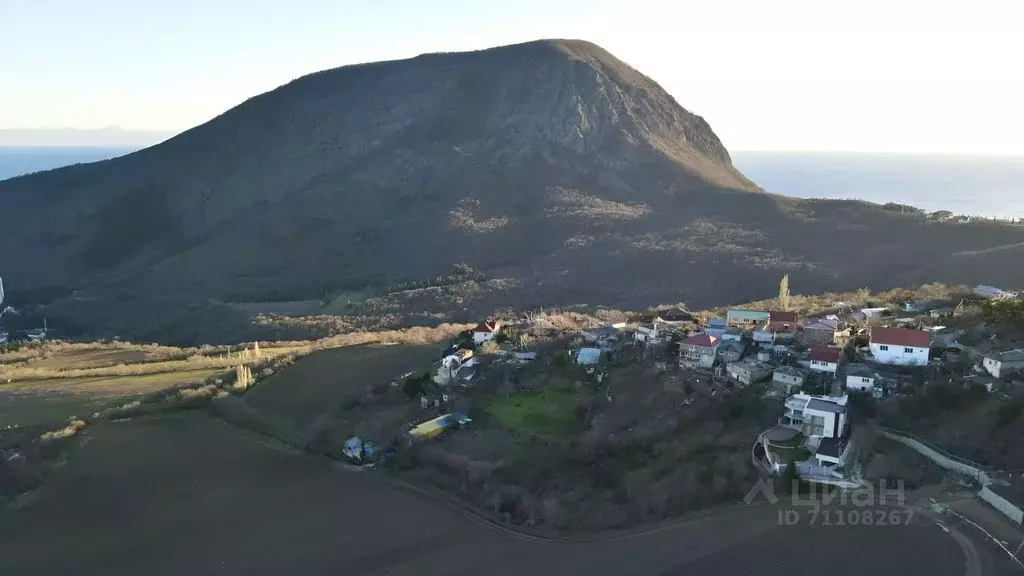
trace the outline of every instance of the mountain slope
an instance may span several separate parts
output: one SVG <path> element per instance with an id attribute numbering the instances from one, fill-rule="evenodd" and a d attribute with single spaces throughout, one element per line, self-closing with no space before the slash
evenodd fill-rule
<path id="1" fill-rule="evenodd" d="M 590 302 L 636 305 L 677 298 L 704 304 L 762 296 L 785 269 L 811 289 L 917 280 L 921 269 L 950 280 L 966 280 L 937 262 L 953 253 L 1024 242 L 1020 229 L 938 226 L 888 213 L 868 204 L 798 201 L 764 194 L 733 167 L 726 149 L 703 119 L 684 110 L 660 86 L 593 44 L 553 39 L 468 53 L 424 55 L 413 59 L 346 67 L 310 75 L 251 99 L 211 121 L 159 145 L 125 157 L 0 182 L 0 261 L 10 282 L 28 291 L 26 296 L 78 292 L 53 304 L 49 312 L 89 330 L 155 334 L 186 306 L 213 301 L 320 298 L 338 290 L 372 290 L 445 273 L 461 261 L 505 281 L 501 297 L 508 304 Z M 1012 270 L 985 281 L 1018 281 Z M 967 260 L 990 262 L 996 253 L 981 253 Z"/>

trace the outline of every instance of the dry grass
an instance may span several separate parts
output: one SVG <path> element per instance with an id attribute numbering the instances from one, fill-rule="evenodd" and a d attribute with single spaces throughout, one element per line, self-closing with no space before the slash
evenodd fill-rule
<path id="1" fill-rule="evenodd" d="M 195 370 L 233 367 L 241 362 L 257 361 L 262 358 L 267 358 L 294 353 L 303 347 L 261 348 L 257 351 L 252 348 L 245 348 L 238 351 L 229 351 L 218 356 L 209 356 L 196 352 L 184 359 L 160 361 L 141 361 L 133 363 L 119 363 L 115 365 L 95 367 L 77 367 L 83 364 L 87 365 L 100 358 L 122 357 L 126 354 L 137 354 L 139 351 L 123 350 L 81 349 L 73 348 L 63 352 L 50 352 L 45 360 L 25 363 L 8 363 L 0 366 L 0 381 L 48 380 L 58 378 L 97 378 L 131 376 L 195 371 Z M 181 349 L 169 349 L 179 351 L 177 355 L 185 352 Z"/>
<path id="2" fill-rule="evenodd" d="M 836 303 L 841 302 L 848 308 L 866 307 L 869 303 L 876 306 L 894 306 L 901 302 L 909 300 L 938 300 L 956 302 L 964 298 L 972 299 L 971 290 L 965 286 L 931 283 L 915 288 L 901 288 L 880 292 L 873 292 L 865 288 L 849 292 L 832 292 L 816 295 L 791 295 L 789 308 L 805 317 L 836 311 Z M 735 309 L 766 310 L 778 308 L 775 298 L 728 307 Z M 724 307 L 706 312 L 714 314 L 723 314 L 728 308 Z"/>
<path id="3" fill-rule="evenodd" d="M 39 437 L 44 441 L 49 441 L 67 438 L 74 436 L 81 430 L 85 428 L 87 424 L 84 420 L 74 418 L 69 421 L 68 425 L 63 428 L 46 432 Z"/>

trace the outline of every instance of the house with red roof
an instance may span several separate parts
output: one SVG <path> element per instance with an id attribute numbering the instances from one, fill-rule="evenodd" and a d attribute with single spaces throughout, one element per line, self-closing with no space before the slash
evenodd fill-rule
<path id="1" fill-rule="evenodd" d="M 500 331 L 501 327 L 501 323 L 496 320 L 488 320 L 477 325 L 472 332 L 473 340 L 474 344 L 478 346 L 486 342 L 494 339 Z"/>
<path id="2" fill-rule="evenodd" d="M 842 348 L 820 345 L 811 346 L 809 369 L 821 372 L 837 373 L 839 366 L 843 361 L 844 357 Z"/>
<path id="3" fill-rule="evenodd" d="M 873 327 L 870 334 L 870 350 L 875 360 L 880 363 L 893 365 L 912 366 L 923 366 L 928 364 L 931 339 L 931 333 L 924 331 L 900 328 L 884 327 Z"/>
<path id="4" fill-rule="evenodd" d="M 720 339 L 712 335 L 705 333 L 700 333 L 684 339 L 679 342 L 679 361 L 681 366 L 688 367 L 693 367 L 710 368 L 714 365 L 718 348 L 721 343 Z"/>

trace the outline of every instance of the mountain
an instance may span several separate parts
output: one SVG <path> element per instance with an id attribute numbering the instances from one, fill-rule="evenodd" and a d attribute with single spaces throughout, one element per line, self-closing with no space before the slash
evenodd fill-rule
<path id="1" fill-rule="evenodd" d="M 659 85 L 594 44 L 571 40 L 546 40 L 467 53 L 431 54 L 406 60 L 350 66 L 313 74 L 251 99 L 208 122 L 160 144 L 126 156 L 0 182 L 0 262 L 11 294 L 18 285 L 23 301 L 47 304 L 46 315 L 84 332 L 161 338 L 182 328 L 181 314 L 218 302 L 319 299 L 345 290 L 376 294 L 374 314 L 407 314 L 410 310 L 475 315 L 491 306 L 555 305 L 581 302 L 628 306 L 683 300 L 701 306 L 770 295 L 783 272 L 790 272 L 796 291 L 885 286 L 936 280 L 1021 284 L 1024 271 L 998 263 L 1022 255 L 1024 227 L 940 224 L 868 203 L 796 200 L 764 193 L 733 167 L 727 150 L 702 118 L 685 110 Z M 491 280 L 472 282 L 440 303 L 392 293 L 395 286 L 446 275 L 455 263 L 473 268 Z M 219 321 L 188 323 L 189 338 L 216 338 Z"/>

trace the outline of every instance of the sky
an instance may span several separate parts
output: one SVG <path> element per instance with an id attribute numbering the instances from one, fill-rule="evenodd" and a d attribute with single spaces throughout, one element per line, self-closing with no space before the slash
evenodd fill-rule
<path id="1" fill-rule="evenodd" d="M 518 0 L 514 2 L 445 0 L 287 0 L 0 0 L 0 129 L 109 127 L 179 132 L 202 123 L 249 98 L 311 72 L 359 62 L 406 58 L 429 52 L 470 50 L 543 38 L 580 38 L 595 42 L 661 84 L 687 109 L 704 117 L 730 150 L 761 150 L 1024 154 L 1024 33 L 1024 0 L 764 1 Z"/>

